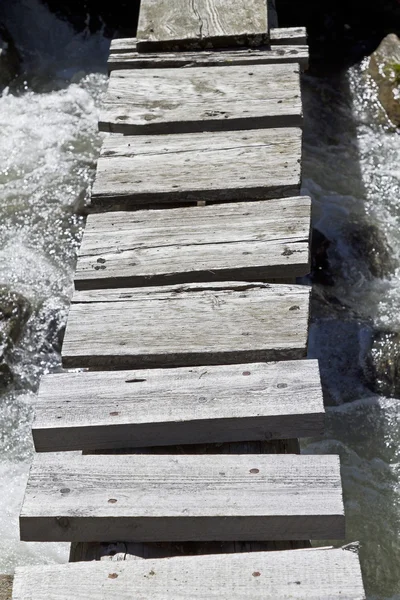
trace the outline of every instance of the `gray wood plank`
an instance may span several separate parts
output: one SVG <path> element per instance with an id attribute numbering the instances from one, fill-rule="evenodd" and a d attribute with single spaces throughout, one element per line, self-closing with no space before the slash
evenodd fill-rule
<path id="1" fill-rule="evenodd" d="M 270 44 L 271 48 L 276 45 L 282 45 L 286 46 L 293 45 L 307 45 L 307 35 L 305 27 L 270 28 Z M 137 37 L 130 37 L 128 38 L 117 38 L 112 40 L 110 46 L 110 54 L 120 54 L 126 52 L 137 51 Z M 143 53 L 144 58 L 147 54 L 151 55 L 153 53 Z M 261 49 L 268 48 L 268 46 L 261 47 Z M 235 51 L 240 51 L 240 48 L 236 48 Z M 218 50 L 213 50 L 214 54 Z M 253 48 L 247 49 L 251 51 Z"/>
<path id="2" fill-rule="evenodd" d="M 265 0 L 192 0 L 190 4 L 185 0 L 141 0 L 137 37 L 139 51 L 196 49 L 203 48 L 230 46 L 257 46 L 268 41 L 268 30 L 267 5 Z"/>
<path id="3" fill-rule="evenodd" d="M 94 450 L 179 444 L 220 443 L 224 442 L 317 436 L 323 433 L 324 409 L 317 361 L 290 361 L 269 364 L 249 363 L 237 365 L 107 372 L 67 373 L 43 376 L 38 398 L 35 404 L 35 419 L 32 428 L 36 451 Z"/>
<path id="4" fill-rule="evenodd" d="M 136 51 L 136 44 L 131 42 L 129 51 L 127 46 L 119 52 L 110 53 L 107 64 L 109 72 L 124 69 L 165 68 L 227 66 L 262 64 L 299 63 L 302 72 L 308 68 L 309 54 L 308 45 L 282 45 L 268 49 L 257 49 L 214 51 L 201 51 L 170 53 L 140 53 Z"/>
<path id="5" fill-rule="evenodd" d="M 362 578 L 357 554 L 342 549 L 314 550 L 210 556 L 186 557 L 132 561 L 79 563 L 63 565 L 42 565 L 38 567 L 17 567 L 12 600 L 69 600 L 73 598 L 88 600 L 130 600 L 137 597 L 146 600 L 178 598 L 196 600 L 288 600 L 288 598 L 302 600 L 365 600 Z"/>
<path id="6" fill-rule="evenodd" d="M 257 362 L 302 358 L 306 355 L 310 288 L 302 286 L 226 282 L 157 287 L 78 291 L 74 295 L 67 325 L 62 351 L 64 367 L 127 368 L 138 368 Z"/>
<path id="7" fill-rule="evenodd" d="M 110 209 L 123 206 L 132 208 L 157 204 L 192 203 L 201 200 L 223 202 L 275 198 L 300 194 L 302 130 L 293 128 L 231 132 L 196 133 L 191 135 L 141 136 L 110 136 L 105 139 L 97 167 L 97 173 L 92 192 L 92 207 Z"/>
<path id="8" fill-rule="evenodd" d="M 278 45 L 307 45 L 307 32 L 305 27 L 288 27 L 286 28 L 274 28 L 270 30 L 270 42 L 271 46 Z"/>
<path id="9" fill-rule="evenodd" d="M 299 68 L 299 64 L 256 64 L 248 66 L 223 66 L 209 67 L 195 67 L 188 69 L 165 68 L 161 69 L 148 68 L 137 70 L 128 69 L 112 71 L 99 122 L 99 130 L 126 134 L 157 134 L 246 129 L 269 127 L 296 127 L 302 125 L 302 109 Z"/>
<path id="10" fill-rule="evenodd" d="M 254 202 L 215 205 L 195 209 L 190 207 L 170 210 L 104 213 L 89 215 L 80 250 L 75 277 L 75 289 L 82 289 L 186 283 L 198 281 L 245 280 L 265 280 L 291 278 L 306 275 L 310 270 L 309 249 L 311 199 L 303 197 L 285 199 L 277 199 L 269 203 Z"/>
<path id="11" fill-rule="evenodd" d="M 23 541 L 154 541 L 251 540 L 344 539 L 344 516 L 338 456 L 302 455 L 106 455 L 78 455 L 37 454 L 34 458 L 20 515 L 20 534 Z"/>

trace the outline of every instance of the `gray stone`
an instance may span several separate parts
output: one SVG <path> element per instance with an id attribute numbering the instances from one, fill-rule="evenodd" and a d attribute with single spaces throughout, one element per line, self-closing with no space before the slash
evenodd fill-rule
<path id="1" fill-rule="evenodd" d="M 383 40 L 375 52 L 371 55 L 369 65 L 369 72 L 376 83 L 378 87 L 378 93 L 379 99 L 389 118 L 395 126 L 400 126 L 400 39 L 394 34 L 389 34 Z"/>
<path id="2" fill-rule="evenodd" d="M 21 59 L 18 50 L 17 50 L 10 34 L 4 25 L 0 23 L 0 88 L 6 86 L 19 74 L 21 66 Z"/>

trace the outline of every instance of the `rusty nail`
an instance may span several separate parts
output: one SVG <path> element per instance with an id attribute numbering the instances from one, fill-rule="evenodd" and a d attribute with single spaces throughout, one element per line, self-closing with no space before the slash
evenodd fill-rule
<path id="1" fill-rule="evenodd" d="M 249 472 L 253 474 L 255 474 L 259 473 L 259 469 L 255 468 L 252 469 L 251 468 Z"/>

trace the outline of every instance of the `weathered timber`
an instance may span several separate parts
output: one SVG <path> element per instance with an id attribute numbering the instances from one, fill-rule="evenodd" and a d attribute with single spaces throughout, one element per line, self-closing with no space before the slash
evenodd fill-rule
<path id="1" fill-rule="evenodd" d="M 271 46 L 278 45 L 307 45 L 307 33 L 305 27 L 289 27 L 287 28 L 275 28 L 271 29 L 270 34 L 270 42 Z"/>
<path id="2" fill-rule="evenodd" d="M 306 197 L 273 200 L 269 203 L 254 202 L 214 205 L 199 209 L 185 208 L 155 211 L 118 212 L 89 215 L 80 251 L 75 278 L 76 289 L 155 285 L 185 283 L 199 281 L 244 280 L 258 280 L 293 278 L 305 275 L 309 272 L 309 245 L 311 200 Z"/>
<path id="3" fill-rule="evenodd" d="M 140 52 L 150 51 L 181 50 L 233 46 L 258 46 L 267 42 L 269 37 L 268 32 L 267 4 L 265 0 L 193 0 L 190 4 L 185 0 L 142 0 L 140 10 L 137 37 L 138 48 Z"/>
<path id="4" fill-rule="evenodd" d="M 263 363 L 171 369 L 104 372 L 70 373 L 48 375 L 43 378 L 35 408 L 36 418 L 32 427 L 36 451 L 84 450 L 107 449 L 180 444 L 217 443 L 240 441 L 315 436 L 323 433 L 324 409 L 317 361 L 291 361 L 268 364 Z"/>
<path id="5" fill-rule="evenodd" d="M 307 38 L 306 29 L 303 27 L 293 27 L 291 28 L 274 28 L 270 29 L 270 47 L 272 48 L 276 45 L 292 46 L 294 45 L 303 46 L 307 45 Z M 116 38 L 111 41 L 110 50 L 110 55 L 137 51 L 137 37 L 131 37 L 129 38 Z M 142 53 L 143 58 L 147 55 L 155 54 L 157 53 Z M 220 50 L 214 49 L 214 53 L 226 51 L 224 50 Z M 239 48 L 235 48 L 235 49 L 238 53 L 242 50 Z M 255 48 L 248 48 L 247 50 L 251 52 Z M 265 49 L 269 46 L 264 46 L 259 49 Z M 229 51 L 234 49 L 232 48 L 230 48 Z"/>
<path id="6" fill-rule="evenodd" d="M 130 39 L 130 50 L 126 47 L 118 53 L 114 52 L 110 54 L 107 65 L 109 72 L 123 69 L 166 68 L 195 67 L 248 65 L 259 64 L 299 63 L 302 72 L 308 68 L 309 56 L 308 45 L 293 45 L 274 47 L 270 49 L 258 49 L 211 51 L 202 51 L 171 53 L 137 53 L 136 44 L 132 44 L 132 39 Z"/>
<path id="7" fill-rule="evenodd" d="M 195 67 L 188 69 L 165 68 L 161 69 L 129 69 L 112 71 L 99 123 L 100 131 L 128 134 L 158 134 L 249 129 L 272 127 L 297 127 L 302 125 L 302 109 L 299 70 L 299 64 L 256 64 L 248 66 L 224 66 L 208 67 Z"/>
<path id="8" fill-rule="evenodd" d="M 97 173 L 92 192 L 92 207 L 111 209 L 125 206 L 132 208 L 157 204 L 192 203 L 198 200 L 221 202 L 275 198 L 295 195 L 300 192 L 302 131 L 295 128 L 255 130 L 236 132 L 208 132 L 189 135 L 137 136 L 110 136 L 105 139 L 97 167 Z"/>
<path id="9" fill-rule="evenodd" d="M 273 540 L 342 539 L 344 535 L 344 519 L 339 460 L 338 456 L 300 455 L 172 455 L 65 455 L 39 454 L 34 457 L 20 517 L 21 539 L 27 541 L 138 541 Z"/>
<path id="10" fill-rule="evenodd" d="M 342 549 L 310 550 L 291 552 L 279 552 L 186 557 L 113 562 L 74 563 L 65 565 L 48 565 L 37 567 L 19 567 L 16 571 L 13 600 L 69 600 L 75 598 L 90 600 L 122 600 L 160 598 L 186 598 L 196 600 L 284 600 L 290 598 L 300 600 L 366 600 L 357 554 Z"/>
<path id="11" fill-rule="evenodd" d="M 228 282 L 155 287 L 76 291 L 71 306 L 62 352 L 64 367 L 121 368 L 139 368 L 259 362 L 302 358 L 306 355 L 310 288 L 299 286 Z"/>

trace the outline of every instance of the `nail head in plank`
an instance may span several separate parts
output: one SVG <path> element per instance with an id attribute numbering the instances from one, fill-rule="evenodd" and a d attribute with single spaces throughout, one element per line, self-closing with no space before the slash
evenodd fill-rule
<path id="1" fill-rule="evenodd" d="M 213 51 L 202 51 L 171 53 L 136 53 L 136 45 L 132 43 L 132 49 L 110 54 L 107 65 L 109 72 L 123 69 L 166 68 L 228 66 L 267 64 L 299 63 L 302 72 L 308 68 L 309 56 L 308 46 L 304 45 L 298 46 L 293 45 L 274 47 L 270 49 L 257 49 Z"/>
<path id="2" fill-rule="evenodd" d="M 311 200 L 305 196 L 286 199 L 276 199 L 270 203 L 254 202 L 214 205 L 205 207 L 195 215 L 191 207 L 169 210 L 103 213 L 89 215 L 80 250 L 75 278 L 75 286 L 78 290 L 112 287 L 139 286 L 186 283 L 198 281 L 233 280 L 264 280 L 276 278 L 293 278 L 305 275 L 309 272 L 309 245 Z"/>
<path id="3" fill-rule="evenodd" d="M 158 134 L 247 129 L 267 127 L 298 127 L 302 125 L 302 109 L 299 68 L 298 64 L 258 64 L 247 66 L 194 67 L 189 69 L 166 68 L 162 69 L 118 70 L 111 72 L 108 89 L 99 121 L 99 130 L 127 135 L 136 134 Z"/>
<path id="4" fill-rule="evenodd" d="M 121 368 L 137 368 L 239 363 L 297 359 L 306 356 L 310 288 L 303 286 L 227 282 L 155 287 L 78 291 L 74 294 L 62 350 L 64 367 Z"/>
<path id="5" fill-rule="evenodd" d="M 40 454 L 35 456 L 30 473 L 20 517 L 21 539 L 25 541 L 193 541 L 220 540 L 229 541 L 317 539 L 342 539 L 344 535 L 344 516 L 338 456 L 302 455 L 106 455 L 64 455 Z"/>
<path id="6" fill-rule="evenodd" d="M 303 437 L 323 435 L 324 409 L 317 360 L 271 363 L 250 363 L 235 365 L 198 367 L 175 369 L 66 373 L 43 376 L 35 408 L 35 419 L 32 430 L 36 451 L 89 450 L 184 444 L 193 444 Z"/>
<path id="7" fill-rule="evenodd" d="M 290 597 L 295 600 L 365 600 L 358 554 L 341 549 L 314 550 L 233 554 L 214 556 L 200 556 L 113 562 L 72 563 L 64 565 L 42 565 L 38 567 L 17 567 L 13 593 L 13 600 L 66 600 L 73 598 L 84 598 L 88 600 L 98 600 L 105 597 L 111 600 L 131 600 L 133 596 L 148 600 L 152 598 L 189 598 L 195 600 L 286 600 Z"/>
<path id="8" fill-rule="evenodd" d="M 300 192 L 302 131 L 294 128 L 196 133 L 190 135 L 128 136 L 110 136 L 105 139 L 97 167 L 97 173 L 92 192 L 92 206 L 110 209 L 117 204 L 132 208 L 163 203 L 185 203 L 200 200 L 222 202 L 263 199 L 295 195 Z"/>
<path id="9" fill-rule="evenodd" d="M 137 35 L 138 48 L 140 52 L 159 50 L 175 50 L 194 49 L 232 46 L 258 46 L 268 41 L 268 29 L 267 6 L 265 0 L 194 0 L 190 3 L 185 0 L 142 0 L 141 2 Z"/>

